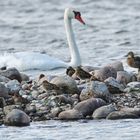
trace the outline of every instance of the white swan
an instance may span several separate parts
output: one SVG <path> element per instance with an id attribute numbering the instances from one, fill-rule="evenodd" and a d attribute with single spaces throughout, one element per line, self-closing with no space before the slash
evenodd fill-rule
<path id="1" fill-rule="evenodd" d="M 68 63 L 62 61 L 56 58 L 51 57 L 45 54 L 43 54 L 35 52 L 19 52 L 11 54 L 5 54 L 0 56 L 0 67 L 6 66 L 7 68 L 11 67 L 15 67 L 20 70 L 29 70 L 33 69 L 44 70 L 48 70 L 63 67 L 73 66 L 73 67 L 81 65 L 81 60 L 80 56 L 75 40 L 72 28 L 71 20 L 74 19 L 76 19 L 82 23 L 85 24 L 81 17 L 81 16 L 80 12 L 77 11 L 72 8 L 66 8 L 64 14 L 64 20 L 66 32 L 68 43 L 70 51 L 71 57 L 71 61 Z"/>

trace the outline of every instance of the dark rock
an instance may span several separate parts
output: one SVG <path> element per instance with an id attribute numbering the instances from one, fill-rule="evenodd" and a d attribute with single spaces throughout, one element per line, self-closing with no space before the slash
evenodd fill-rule
<path id="1" fill-rule="evenodd" d="M 117 72 L 114 68 L 110 66 L 107 66 L 102 68 L 98 70 L 96 70 L 94 71 L 94 75 L 98 80 L 103 81 L 108 78 L 111 77 L 112 77 L 116 78 L 117 74 Z"/>
<path id="2" fill-rule="evenodd" d="M 20 73 L 21 79 L 23 81 L 29 81 L 29 76 L 23 73 Z"/>
<path id="3" fill-rule="evenodd" d="M 20 73 L 16 68 L 10 68 L 6 70 L 0 71 L 0 75 L 4 76 L 12 80 L 15 79 L 19 81 L 20 83 L 22 81 Z"/>
<path id="4" fill-rule="evenodd" d="M 4 107 L 6 103 L 5 104 L 5 99 L 2 97 L 0 97 L 0 108 L 3 108 Z"/>
<path id="5" fill-rule="evenodd" d="M 92 115 L 93 111 L 94 113 L 94 110 L 104 105 L 106 105 L 106 102 L 103 100 L 99 98 L 92 98 L 85 100 L 78 103 L 74 108 L 76 110 L 77 110 L 82 113 L 84 117 L 85 117 L 89 115 L 89 116 Z"/>
<path id="6" fill-rule="evenodd" d="M 140 108 L 133 108 L 125 107 L 120 109 L 122 110 L 121 111 L 127 112 L 130 113 L 135 114 L 139 116 L 140 116 Z"/>
<path id="7" fill-rule="evenodd" d="M 116 109 L 115 105 L 110 104 L 110 105 L 103 106 L 96 109 L 93 113 L 92 117 L 95 119 L 99 119 L 106 118 L 111 112 L 116 111 Z"/>
<path id="8" fill-rule="evenodd" d="M 9 92 L 8 88 L 7 88 L 2 84 L 0 82 L 0 97 L 9 98 L 10 96 L 9 97 Z"/>
<path id="9" fill-rule="evenodd" d="M 120 119 L 134 119 L 139 118 L 139 116 L 135 114 L 123 111 L 115 111 L 111 113 L 107 116 L 107 119 L 113 120 Z"/>
<path id="10" fill-rule="evenodd" d="M 61 112 L 58 116 L 59 119 L 64 120 L 73 120 L 82 119 L 83 117 L 82 112 L 81 114 L 78 110 L 72 109 L 73 110 L 68 110 Z"/>
<path id="11" fill-rule="evenodd" d="M 30 125 L 30 119 L 28 115 L 24 112 L 18 109 L 14 109 L 6 115 L 5 122 L 4 120 L 5 125 L 14 126 L 26 126 Z"/>

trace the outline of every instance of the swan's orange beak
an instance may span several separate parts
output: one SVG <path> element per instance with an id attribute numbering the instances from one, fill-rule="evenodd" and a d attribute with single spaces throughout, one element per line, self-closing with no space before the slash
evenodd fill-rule
<path id="1" fill-rule="evenodd" d="M 81 23 L 85 25 L 85 23 L 81 17 L 82 16 L 78 15 L 74 18 L 76 19 L 81 22 Z"/>

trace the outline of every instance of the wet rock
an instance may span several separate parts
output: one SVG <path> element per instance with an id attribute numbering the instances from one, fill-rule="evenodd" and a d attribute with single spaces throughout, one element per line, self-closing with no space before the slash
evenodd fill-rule
<path id="1" fill-rule="evenodd" d="M 9 90 L 10 94 L 17 93 L 18 93 L 21 88 L 21 87 L 20 83 L 16 80 L 13 80 L 9 81 L 6 85 L 5 83 L 6 86 Z"/>
<path id="2" fill-rule="evenodd" d="M 29 76 L 23 73 L 20 73 L 21 79 L 23 81 L 29 81 L 30 77 L 29 79 Z"/>
<path id="3" fill-rule="evenodd" d="M 58 116 L 59 119 L 64 120 L 73 120 L 82 119 L 83 117 L 82 112 L 81 114 L 78 110 L 72 109 L 73 110 L 68 110 L 61 112 Z"/>
<path id="4" fill-rule="evenodd" d="M 131 82 L 127 84 L 127 86 L 124 91 L 127 92 L 132 92 L 137 91 L 135 92 L 140 92 L 140 82 L 134 81 L 136 82 Z"/>
<path id="5" fill-rule="evenodd" d="M 0 71 L 0 75 L 4 76 L 12 80 L 16 79 L 17 80 L 20 82 L 22 81 L 21 76 L 19 72 L 16 68 L 10 68 L 6 70 Z"/>
<path id="6" fill-rule="evenodd" d="M 117 72 L 113 67 L 107 66 L 102 68 L 98 70 L 95 70 L 94 72 L 94 76 L 101 81 L 103 81 L 108 78 L 111 77 L 112 77 L 116 78 L 117 76 Z"/>
<path id="7" fill-rule="evenodd" d="M 21 106 L 19 105 L 7 105 L 6 107 L 5 105 L 3 109 L 4 113 L 4 114 L 8 114 L 10 112 L 14 109 L 21 109 Z"/>
<path id="8" fill-rule="evenodd" d="M 0 75 L 0 82 L 8 83 L 6 82 L 10 81 L 10 79 L 4 76 Z"/>
<path id="9" fill-rule="evenodd" d="M 99 119 L 106 118 L 111 112 L 116 111 L 116 106 L 111 104 L 109 105 L 103 106 L 96 109 L 93 113 L 92 117 L 95 119 Z"/>
<path id="10" fill-rule="evenodd" d="M 57 108 L 52 108 L 51 111 L 51 115 L 50 113 L 51 118 L 55 118 L 58 117 L 59 113 L 63 111 L 62 110 L 60 107 L 55 107 Z"/>
<path id="11" fill-rule="evenodd" d="M 124 86 L 118 82 L 115 78 L 111 77 L 108 78 L 104 81 L 105 83 L 108 87 L 109 92 L 113 94 L 120 93 L 124 91 Z"/>
<path id="12" fill-rule="evenodd" d="M 99 98 L 91 98 L 86 100 L 85 100 L 78 103 L 74 108 L 76 110 L 77 110 L 82 113 L 84 117 L 88 116 L 89 114 L 89 116 L 92 115 L 93 111 L 98 108 L 104 105 L 106 105 L 106 102 L 103 100 Z"/>
<path id="13" fill-rule="evenodd" d="M 56 77 L 51 80 L 51 83 L 55 84 L 59 87 L 61 87 L 62 91 L 67 94 L 72 94 L 79 93 L 79 91 L 77 87 L 77 85 L 75 81 L 75 80 L 68 76 L 58 76 L 60 77 Z"/>
<path id="14" fill-rule="evenodd" d="M 2 108 L 6 105 L 5 100 L 3 97 L 0 97 L 0 108 Z"/>
<path id="15" fill-rule="evenodd" d="M 111 113 L 107 116 L 107 119 L 113 120 L 120 119 L 134 119 L 139 118 L 138 115 L 131 113 L 123 111 L 115 111 Z"/>
<path id="16" fill-rule="evenodd" d="M 124 85 L 126 85 L 128 83 L 134 81 L 132 80 L 136 80 L 136 78 L 134 74 L 133 73 L 129 73 L 126 71 L 119 71 L 117 72 L 117 76 L 116 80 L 120 83 Z"/>
<path id="17" fill-rule="evenodd" d="M 82 90 L 80 94 L 80 101 L 86 100 L 93 97 L 93 92 L 90 92 L 88 88 L 86 88 Z"/>
<path id="18" fill-rule="evenodd" d="M 105 83 L 97 81 L 92 81 L 89 88 L 86 88 L 90 90 L 88 91 L 92 93 L 89 94 L 93 94 L 94 97 L 105 99 L 107 101 L 109 101 L 111 96 L 109 91 L 108 88 Z"/>
<path id="19" fill-rule="evenodd" d="M 9 97 L 9 92 L 8 88 L 7 88 L 2 84 L 0 82 L 0 97 L 9 98 L 10 96 Z"/>
<path id="20" fill-rule="evenodd" d="M 6 115 L 6 118 L 4 123 L 6 124 L 4 125 L 15 126 L 26 126 L 30 125 L 30 119 L 28 115 L 24 112 L 18 109 L 14 109 Z"/>
<path id="21" fill-rule="evenodd" d="M 109 63 L 111 64 L 107 65 L 113 68 L 117 71 L 124 71 L 123 63 L 119 61 L 115 61 L 117 62 Z"/>
<path id="22" fill-rule="evenodd" d="M 61 104 L 68 104 L 72 105 L 74 102 L 71 97 L 63 95 L 59 95 L 55 97 L 58 99 L 60 105 Z"/>
<path id="23" fill-rule="evenodd" d="M 140 108 L 135 108 L 123 107 L 125 108 L 121 108 L 121 112 L 122 111 L 134 114 L 139 116 L 140 118 Z"/>

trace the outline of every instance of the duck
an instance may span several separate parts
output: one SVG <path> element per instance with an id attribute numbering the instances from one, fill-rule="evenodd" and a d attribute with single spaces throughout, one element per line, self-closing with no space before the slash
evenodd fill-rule
<path id="1" fill-rule="evenodd" d="M 66 74 L 71 77 L 73 77 L 71 76 L 75 73 L 75 69 L 73 67 L 69 66 L 66 70 Z"/>
<path id="2" fill-rule="evenodd" d="M 81 66 L 78 66 L 75 71 L 75 75 L 81 80 L 89 80 L 92 76 L 90 73 L 81 68 Z"/>
<path id="3" fill-rule="evenodd" d="M 139 56 L 135 56 L 133 52 L 132 51 L 128 52 L 129 53 L 125 56 L 127 56 L 127 63 L 130 67 L 137 68 L 138 68 L 138 72 L 140 72 L 140 57 Z"/>

